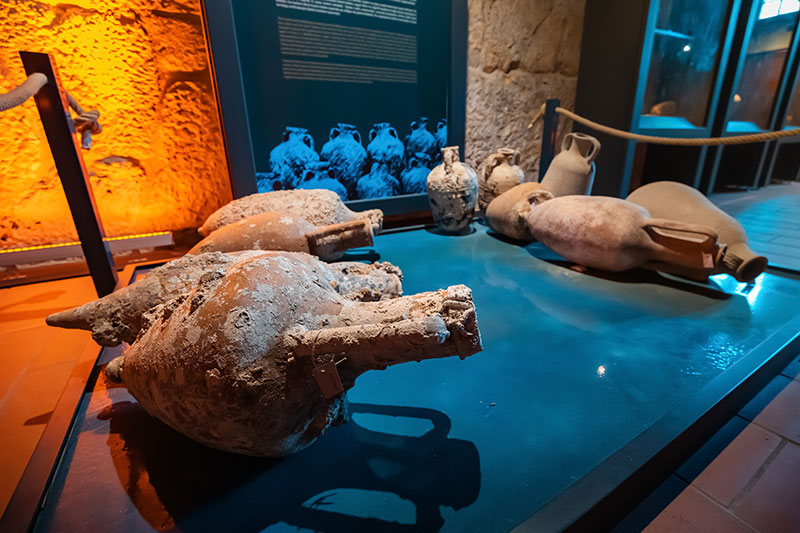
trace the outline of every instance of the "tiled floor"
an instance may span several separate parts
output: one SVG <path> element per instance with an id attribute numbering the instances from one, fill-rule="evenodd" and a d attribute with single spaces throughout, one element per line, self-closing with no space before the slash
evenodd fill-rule
<path id="1" fill-rule="evenodd" d="M 800 531 L 800 353 L 790 365 L 751 401 L 721 430 L 615 529 L 619 532 L 644 530 L 651 533 L 679 531 L 701 532 L 756 531 L 764 533 Z M 712 200 L 742 223 L 748 233 L 753 249 L 767 256 L 771 265 L 800 270 L 800 183 L 768 186 L 762 190 L 712 195 Z"/>
<path id="2" fill-rule="evenodd" d="M 800 183 L 791 183 L 771 185 L 755 191 L 751 191 L 715 194 L 710 197 L 718 206 L 733 216 L 745 227 L 753 250 L 767 256 L 771 265 L 800 270 Z"/>
<path id="3" fill-rule="evenodd" d="M 48 314 L 84 303 L 95 298 L 95 293 L 90 278 L 83 277 L 0 289 L 0 450 L 0 516 L 4 510 L 20 478 L 78 358 L 90 340 L 89 332 L 58 329 L 46 326 L 44 319 Z"/>

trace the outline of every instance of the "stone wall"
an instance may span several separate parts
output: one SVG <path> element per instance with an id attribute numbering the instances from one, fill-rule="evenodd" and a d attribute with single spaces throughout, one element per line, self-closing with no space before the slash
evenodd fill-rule
<path id="1" fill-rule="evenodd" d="M 96 137 L 92 150 L 83 152 L 100 214 L 109 236 L 197 227 L 209 213 L 231 198 L 217 112 L 213 100 L 198 0 L 71 0 L 70 4 L 47 0 L 0 0 L 0 92 L 7 91 L 25 79 L 17 50 L 48 51 L 55 57 L 63 84 L 85 108 L 99 109 L 104 131 Z M 584 0 L 470 0 L 469 62 L 467 112 L 467 159 L 476 166 L 497 147 L 508 146 L 521 150 L 523 167 L 532 178 L 537 168 L 542 125 L 531 126 L 531 118 L 547 97 L 559 96 L 566 107 L 573 107 L 577 74 Z M 72 241 L 77 237 L 35 106 L 31 101 L 0 116 L 0 248 Z"/>
<path id="2" fill-rule="evenodd" d="M 565 108 L 574 109 L 584 8 L 584 0 L 469 0 L 469 57 L 467 113 L 466 157 L 471 164 L 478 165 L 497 148 L 507 146 L 521 151 L 521 165 L 530 179 L 535 179 L 541 140 L 541 121 L 535 126 L 530 121 L 547 98 L 559 97 Z M 559 133 L 567 132 L 570 125 L 562 122 Z"/>
<path id="3" fill-rule="evenodd" d="M 100 110 L 103 132 L 95 137 L 92 150 L 83 152 L 98 208 L 107 233 L 113 236 L 198 226 L 208 214 L 231 198 L 218 115 L 213 97 L 198 2 L 194 0 L 72 0 L 68 4 L 45 0 L 0 0 L 0 92 L 8 91 L 26 78 L 17 50 L 51 52 L 56 62 L 63 85 L 84 108 Z M 71 241 L 77 238 L 35 104 L 32 100 L 0 115 L 0 248 Z"/>

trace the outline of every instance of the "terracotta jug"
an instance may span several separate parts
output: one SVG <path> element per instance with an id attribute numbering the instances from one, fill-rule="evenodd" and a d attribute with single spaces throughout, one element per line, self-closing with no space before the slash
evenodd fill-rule
<path id="1" fill-rule="evenodd" d="M 124 342 L 133 343 L 142 328 L 144 314 L 155 306 L 187 293 L 205 276 L 222 277 L 230 267 L 255 257 L 273 257 L 278 256 L 299 257 L 313 267 L 321 280 L 333 287 L 345 298 L 363 301 L 374 301 L 397 297 L 402 294 L 402 274 L 399 268 L 387 262 L 369 264 L 354 262 L 342 262 L 326 264 L 302 253 L 248 251 L 228 254 L 217 252 L 188 255 L 169 262 L 152 270 L 143 278 L 126 287 L 104 297 L 75 308 L 56 313 L 47 317 L 47 325 L 58 327 L 89 330 L 96 343 L 105 346 L 116 346 Z"/>
<path id="2" fill-rule="evenodd" d="M 553 198 L 553 195 L 538 182 L 527 182 L 518 185 L 501 194 L 488 205 L 485 216 L 486 223 L 491 229 L 510 238 L 525 242 L 533 241 L 533 237 L 528 226 L 527 217 L 530 212 L 536 205 Z"/>
<path id="3" fill-rule="evenodd" d="M 342 297 L 319 273 L 319 262 L 308 256 L 282 256 L 252 258 L 231 268 L 222 276 L 205 276 L 189 293 L 149 311 L 145 328 L 124 356 L 107 365 L 108 377 L 121 380 L 148 413 L 199 443 L 228 452 L 273 458 L 297 452 L 311 444 L 331 423 L 342 418 L 346 393 L 360 374 L 399 363 L 456 355 L 463 358 L 482 350 L 471 291 L 463 285 L 379 302 L 357 303 Z"/>
<path id="4" fill-rule="evenodd" d="M 254 194 L 233 200 L 210 215 L 197 231 L 203 236 L 207 236 L 213 231 L 223 226 L 253 215 L 274 211 L 286 212 L 304 219 L 316 226 L 324 226 L 353 220 L 366 219 L 370 220 L 374 234 L 379 234 L 382 227 L 383 215 L 382 210 L 376 209 L 355 212 L 350 210 L 334 191 L 323 189 L 311 189 L 309 190 L 285 190 Z"/>
<path id="5" fill-rule="evenodd" d="M 600 150 L 600 142 L 594 137 L 581 133 L 567 133 L 563 139 L 561 150 L 551 163 L 541 183 L 557 197 L 569 195 L 587 195 L 591 193 L 595 171 L 594 161 Z"/>
<path id="6" fill-rule="evenodd" d="M 311 224 L 304 219 L 282 212 L 276 211 L 250 216 L 216 230 L 195 245 L 186 253 L 195 254 L 207 252 L 233 252 L 243 250 L 278 250 L 310 253 L 326 261 L 333 261 L 341 257 L 347 249 L 373 245 L 373 236 L 369 220 L 358 220 L 318 227 Z"/>
<path id="7" fill-rule="evenodd" d="M 701 280 L 713 273 L 720 248 L 716 242 L 716 233 L 711 227 L 671 220 L 650 218 L 646 209 L 630 202 L 612 197 L 572 195 L 552 199 L 537 206 L 530 213 L 527 219 L 533 236 L 552 250 L 569 260 L 585 266 L 602 270 L 617 272 L 639 267 L 671 273 L 692 279 Z"/>
<path id="8" fill-rule="evenodd" d="M 485 213 L 490 202 L 503 193 L 523 182 L 525 175 L 523 170 L 517 165 L 519 161 L 519 151 L 504 147 L 499 149 L 488 157 L 484 163 L 479 174 L 479 190 L 478 205 L 480 213 Z"/>
<path id="9" fill-rule="evenodd" d="M 748 238 L 743 227 L 733 218 L 722 211 L 697 190 L 681 183 L 669 181 L 661 181 L 648 184 L 637 189 L 628 196 L 627 200 L 644 207 L 655 217 L 666 217 L 684 222 L 707 225 L 717 232 L 720 243 L 727 246 L 717 266 L 719 272 L 733 275 L 738 281 L 751 282 L 768 267 L 768 259 L 755 253 L 748 247 Z"/>
<path id="10" fill-rule="evenodd" d="M 459 161 L 459 150 L 457 146 L 442 148 L 443 162 L 428 173 L 427 184 L 427 190 L 433 218 L 440 229 L 447 232 L 458 232 L 469 225 L 476 205 L 478 188 L 478 181 L 476 172 L 468 165 Z"/>

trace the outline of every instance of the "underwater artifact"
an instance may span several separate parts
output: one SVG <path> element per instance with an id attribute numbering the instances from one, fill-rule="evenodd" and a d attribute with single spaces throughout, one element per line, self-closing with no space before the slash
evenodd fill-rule
<path id="1" fill-rule="evenodd" d="M 630 202 L 613 197 L 572 195 L 546 201 L 532 209 L 527 217 L 532 235 L 546 246 L 567 259 L 587 267 L 616 272 L 642 267 L 700 280 L 715 272 L 715 261 L 721 251 L 716 241 L 716 233 L 711 227 L 671 220 L 650 218 L 646 209 Z"/>
<path id="2" fill-rule="evenodd" d="M 192 247 L 186 254 L 196 254 L 208 252 L 233 252 L 243 250 L 278 250 L 310 253 L 326 261 L 332 261 L 341 257 L 347 249 L 373 245 L 373 237 L 370 222 L 364 219 L 317 227 L 311 224 L 304 219 L 284 212 L 276 211 L 250 216 L 217 229 Z"/>
<path id="3" fill-rule="evenodd" d="M 146 276 L 130 285 L 104 297 L 75 308 L 52 314 L 46 318 L 48 325 L 65 328 L 91 330 L 94 341 L 103 346 L 116 346 L 123 342 L 133 343 L 142 328 L 143 314 L 150 309 L 175 297 L 186 293 L 205 276 L 223 276 L 231 266 L 254 257 L 271 257 L 284 255 L 303 258 L 308 254 L 284 252 L 247 251 L 229 254 L 217 252 L 189 255 L 171 261 L 148 272 Z M 344 297 L 364 301 L 372 301 L 400 296 L 402 292 L 402 274 L 399 268 L 387 262 L 368 264 L 353 262 L 325 264 L 309 256 L 306 262 L 314 265 L 320 279 L 327 283 Z"/>
<path id="4" fill-rule="evenodd" d="M 524 181 L 524 171 L 517 164 L 519 160 L 519 151 L 504 147 L 499 149 L 488 157 L 482 166 L 478 175 L 479 179 L 478 208 L 484 214 L 490 202 L 503 193 L 520 184 Z"/>
<path id="5" fill-rule="evenodd" d="M 383 163 L 387 165 L 389 173 L 396 178 L 403 167 L 405 149 L 403 143 L 399 138 L 395 128 L 391 127 L 389 123 L 376 123 L 370 131 L 369 136 L 370 141 L 367 147 L 367 153 L 372 164 Z"/>
<path id="6" fill-rule="evenodd" d="M 427 127 L 428 117 L 421 117 L 410 123 L 410 133 L 406 136 L 405 143 L 405 149 L 406 159 L 419 152 L 428 154 L 433 157 L 436 156 L 436 139 L 432 133 L 428 131 Z"/>
<path id="7" fill-rule="evenodd" d="M 376 209 L 355 212 L 348 209 L 335 192 L 324 189 L 315 189 L 311 190 L 296 190 L 274 191 L 254 194 L 233 200 L 210 215 L 197 231 L 205 237 L 218 228 L 252 215 L 273 211 L 282 211 L 300 217 L 317 226 L 324 226 L 353 220 L 366 219 L 370 220 L 374 234 L 379 234 L 382 227 L 383 215 L 382 210 Z"/>
<path id="8" fill-rule="evenodd" d="M 597 139 L 589 135 L 581 133 L 567 133 L 563 139 L 561 150 L 552 161 L 546 172 L 541 184 L 551 191 L 555 197 L 570 195 L 585 195 L 591 193 L 595 172 L 594 160 L 599 153 L 601 146 Z"/>
<path id="9" fill-rule="evenodd" d="M 356 191 L 358 199 L 379 198 L 393 196 L 398 193 L 400 186 L 398 180 L 392 176 L 386 163 L 373 163 L 369 173 L 361 178 L 358 182 Z"/>
<path id="10" fill-rule="evenodd" d="M 253 258 L 235 265 L 222 276 L 206 276 L 187 294 L 147 312 L 147 326 L 124 356 L 111 362 L 105 371 L 111 379 L 120 379 L 148 413 L 197 442 L 224 451 L 254 456 L 279 457 L 307 448 L 330 424 L 342 419 L 346 392 L 361 373 L 399 363 L 456 355 L 463 358 L 482 350 L 471 291 L 463 285 L 379 302 L 358 303 L 345 299 L 320 277 L 317 261 L 307 255 L 299 257 L 281 256 Z"/>
<path id="11" fill-rule="evenodd" d="M 427 186 L 427 178 L 430 171 L 430 167 L 431 159 L 429 155 L 424 153 L 417 153 L 408 159 L 406 167 L 400 175 L 400 181 L 401 189 L 404 194 L 412 194 L 425 193 Z"/>
<path id="12" fill-rule="evenodd" d="M 270 167 L 275 179 L 279 179 L 285 188 L 295 188 L 300 182 L 304 172 L 309 163 L 319 161 L 319 155 L 315 152 L 313 139 L 305 128 L 293 127 L 288 127 L 283 131 L 282 142 L 270 151 Z"/>
<path id="13" fill-rule="evenodd" d="M 348 201 L 348 192 L 342 183 L 330 176 L 329 162 L 325 161 L 310 163 L 303 176 L 303 180 L 297 187 L 297 189 L 326 189 L 337 193 L 342 201 Z"/>
<path id="14" fill-rule="evenodd" d="M 525 182 L 514 187 L 503 193 L 489 203 L 484 217 L 488 226 L 493 230 L 510 238 L 527 242 L 534 240 L 527 221 L 527 216 L 536 205 L 553 198 L 552 194 L 539 183 L 535 182 Z"/>
<path id="15" fill-rule="evenodd" d="M 478 182 L 477 174 L 470 166 L 459 161 L 459 150 L 457 146 L 442 148 L 443 162 L 430 171 L 427 180 L 427 190 L 433 218 L 441 230 L 449 232 L 458 232 L 469 225 L 477 202 Z"/>
<path id="16" fill-rule="evenodd" d="M 320 154 L 321 159 L 330 162 L 329 170 L 332 177 L 342 183 L 350 194 L 354 192 L 358 180 L 363 174 L 367 157 L 367 152 L 361 144 L 361 137 L 354 125 L 339 123 L 336 127 L 330 128 L 329 139 L 322 148 Z"/>
<path id="17" fill-rule="evenodd" d="M 768 259 L 755 253 L 749 247 L 746 232 L 740 223 L 717 207 L 701 193 L 693 188 L 681 183 L 670 181 L 660 181 L 645 185 L 637 189 L 628 196 L 627 200 L 648 210 L 652 216 L 709 226 L 717 232 L 719 241 L 726 246 L 721 260 L 725 267 L 719 267 L 721 272 L 729 273 L 741 282 L 750 282 L 763 272 L 768 266 Z"/>

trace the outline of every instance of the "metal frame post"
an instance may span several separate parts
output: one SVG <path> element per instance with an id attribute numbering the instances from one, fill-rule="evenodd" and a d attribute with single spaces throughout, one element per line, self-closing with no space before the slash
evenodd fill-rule
<path id="1" fill-rule="evenodd" d="M 44 74 L 49 80 L 34 97 L 46 135 L 69 206 L 87 264 L 98 295 L 102 297 L 113 292 L 118 280 L 112 256 L 108 247 L 104 240 L 105 234 L 98 214 L 89 179 L 75 132 L 75 128 L 69 113 L 64 91 L 61 90 L 60 79 L 54 62 L 49 54 L 19 51 L 27 76 L 37 72 Z"/>
<path id="2" fill-rule="evenodd" d="M 542 144 L 540 153 L 539 176 L 539 182 L 543 179 L 555 155 L 558 130 L 558 122 L 559 118 L 556 112 L 556 108 L 560 106 L 560 99 L 547 99 L 545 106 L 545 111 L 543 119 Z"/>

